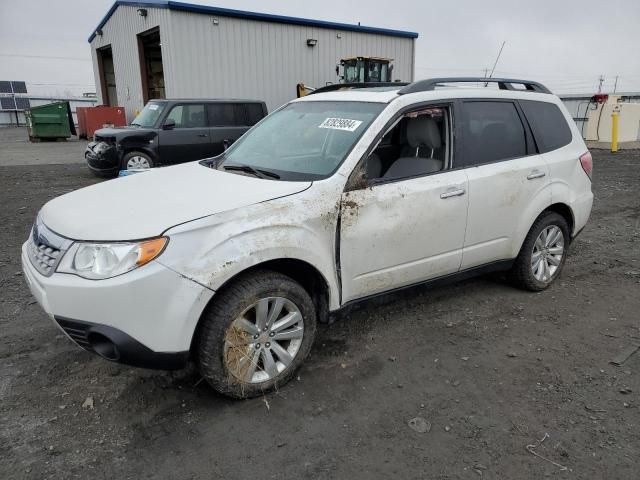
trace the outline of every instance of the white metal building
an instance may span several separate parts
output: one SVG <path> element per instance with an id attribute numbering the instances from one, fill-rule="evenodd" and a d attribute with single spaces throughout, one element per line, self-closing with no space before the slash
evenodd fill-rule
<path id="1" fill-rule="evenodd" d="M 415 40 L 418 33 L 242 11 L 163 0 L 143 1 L 117 0 L 89 38 L 99 103 L 124 106 L 129 122 L 150 98 L 247 98 L 265 100 L 270 111 L 296 96 L 296 84 L 301 83 L 315 87 L 338 82 L 335 65 L 343 58 L 357 56 L 373 56 L 393 59 L 393 80 L 412 81 L 414 77 Z"/>
<path id="2" fill-rule="evenodd" d="M 620 93 L 608 94 L 608 99 L 605 106 L 595 101 L 593 94 L 569 94 L 559 95 L 564 104 L 572 116 L 582 134 L 584 139 L 590 141 L 611 141 L 611 111 L 615 106 L 620 115 L 619 119 L 621 136 L 619 142 L 640 140 L 640 124 L 638 120 L 640 99 L 640 92 L 626 92 Z"/>

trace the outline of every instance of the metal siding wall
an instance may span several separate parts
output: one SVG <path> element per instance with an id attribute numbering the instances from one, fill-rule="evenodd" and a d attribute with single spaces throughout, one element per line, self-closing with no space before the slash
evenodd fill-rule
<path id="1" fill-rule="evenodd" d="M 137 15 L 137 7 L 119 6 L 102 30 L 104 35 L 95 37 L 91 43 L 97 93 L 101 98 L 95 49 L 111 44 L 114 58 L 118 103 L 125 108 L 128 122 L 133 119 L 135 111 L 142 108 L 142 91 L 136 34 L 160 26 L 166 97 L 252 98 L 264 100 L 271 111 L 295 97 L 295 85 L 300 82 L 317 87 L 329 82 L 336 83 L 335 66 L 340 58 L 358 55 L 394 58 L 394 79 L 413 81 L 414 39 L 242 19 L 218 16 L 219 25 L 212 24 L 214 16 L 149 7 L 146 19 Z M 307 47 L 306 38 L 318 39 L 316 47 Z"/>
<path id="2" fill-rule="evenodd" d="M 163 46 L 162 52 L 165 69 L 165 87 L 168 82 L 166 67 L 169 63 L 165 55 L 164 40 L 168 37 L 169 17 L 171 12 L 167 9 L 149 8 L 146 19 L 137 14 L 137 7 L 127 6 L 119 6 L 110 19 L 102 28 L 103 36 L 96 35 L 91 44 L 97 94 L 102 104 L 101 92 L 96 53 L 96 49 L 111 44 L 112 50 L 116 82 L 118 105 L 124 107 L 128 123 L 135 117 L 135 111 L 140 110 L 143 106 L 142 84 L 141 80 L 137 40 L 137 34 L 159 26 L 161 39 Z"/>
<path id="3" fill-rule="evenodd" d="M 394 59 L 394 78 L 412 81 L 413 39 L 275 23 L 216 16 L 220 24 L 214 25 L 212 16 L 171 10 L 170 38 L 163 42 L 163 56 L 167 97 L 253 98 L 265 100 L 270 111 L 295 97 L 295 85 L 300 82 L 313 86 L 322 86 L 329 82 L 336 83 L 335 66 L 340 58 L 357 55 L 389 57 Z M 319 43 L 313 48 L 306 45 L 307 38 L 316 38 Z"/>
<path id="4" fill-rule="evenodd" d="M 588 117 L 589 110 L 586 108 L 590 100 L 591 96 L 587 96 L 577 97 L 579 96 L 565 97 L 560 97 L 576 124 L 583 137 L 586 136 L 588 120 L 583 120 L 580 118 Z"/>

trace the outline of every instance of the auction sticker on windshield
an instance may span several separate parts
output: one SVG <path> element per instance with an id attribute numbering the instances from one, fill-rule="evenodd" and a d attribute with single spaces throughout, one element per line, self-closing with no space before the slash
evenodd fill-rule
<path id="1" fill-rule="evenodd" d="M 363 122 L 358 120 L 347 119 L 341 118 L 326 118 L 319 126 L 319 128 L 324 128 L 340 130 L 352 132 L 356 130 Z"/>

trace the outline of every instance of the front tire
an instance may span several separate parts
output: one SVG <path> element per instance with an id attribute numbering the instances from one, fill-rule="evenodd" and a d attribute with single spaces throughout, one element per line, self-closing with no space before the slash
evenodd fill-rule
<path id="1" fill-rule="evenodd" d="M 122 161 L 121 170 L 146 169 L 153 168 L 154 164 L 153 161 L 149 155 L 145 153 L 137 151 L 131 151 L 124 155 Z"/>
<path id="2" fill-rule="evenodd" d="M 513 282 L 521 288 L 532 291 L 541 291 L 549 287 L 559 275 L 566 260 L 570 241 L 570 231 L 566 220 L 556 212 L 545 212 L 540 215 L 531 228 L 526 238 L 511 270 L 510 275 Z"/>
<path id="3" fill-rule="evenodd" d="M 217 392 L 235 398 L 250 398 L 270 392 L 287 383 L 294 375 L 310 352 L 316 332 L 316 311 L 312 300 L 303 287 L 289 277 L 277 272 L 263 270 L 245 274 L 226 287 L 218 294 L 202 320 L 196 344 L 198 364 L 201 374 Z"/>

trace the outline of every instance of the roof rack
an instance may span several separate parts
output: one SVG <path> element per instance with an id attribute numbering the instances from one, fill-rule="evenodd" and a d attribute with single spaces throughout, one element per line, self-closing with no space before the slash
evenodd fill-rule
<path id="1" fill-rule="evenodd" d="M 398 88 L 410 86 L 411 84 L 404 82 L 370 82 L 366 83 L 344 83 L 332 84 L 321 87 L 318 88 L 308 94 L 309 95 L 318 93 L 322 93 L 340 90 L 345 90 L 369 88 L 386 87 L 398 87 Z"/>
<path id="2" fill-rule="evenodd" d="M 523 85 L 527 91 L 551 94 L 549 89 L 540 83 L 527 80 L 500 78 L 472 77 L 444 77 L 442 78 L 434 78 L 417 81 L 410 84 L 399 90 L 398 94 L 402 95 L 404 94 L 435 90 L 437 86 L 440 87 L 447 83 L 479 83 L 484 82 L 486 87 L 486 83 L 497 83 L 500 90 L 510 90 L 523 91 L 514 87 L 513 84 L 519 84 Z"/>

